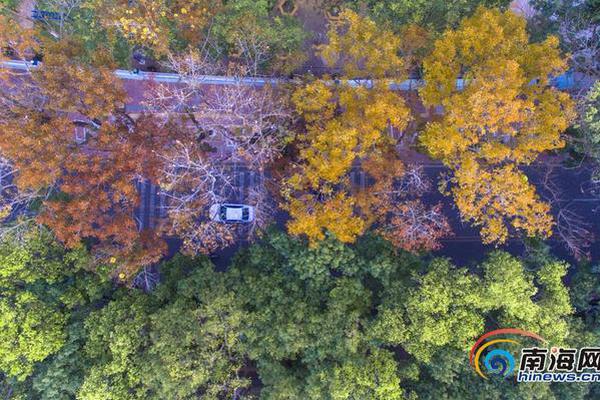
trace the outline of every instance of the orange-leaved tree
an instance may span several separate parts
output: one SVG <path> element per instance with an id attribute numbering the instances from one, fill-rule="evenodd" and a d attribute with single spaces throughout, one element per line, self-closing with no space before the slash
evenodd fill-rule
<path id="1" fill-rule="evenodd" d="M 525 19 L 510 12 L 479 8 L 473 16 L 464 20 L 457 29 L 448 31 L 436 42 L 432 54 L 425 59 L 424 66 L 426 83 L 420 94 L 427 106 L 443 106 L 443 115 L 439 120 L 429 123 L 419 139 L 432 157 L 440 160 L 451 169 L 450 188 L 462 217 L 480 227 L 484 243 L 503 243 L 512 231 L 521 231 L 530 236 L 548 237 L 551 233 L 553 224 L 548 205 L 541 201 L 534 188 L 518 167 L 533 162 L 541 152 L 564 147 L 561 134 L 567 127 L 572 117 L 572 104 L 568 94 L 559 91 L 549 85 L 550 77 L 566 71 L 566 60 L 560 55 L 557 37 L 550 37 L 539 43 L 529 43 Z"/>
<path id="2" fill-rule="evenodd" d="M 127 96 L 119 81 L 112 72 L 110 64 L 85 64 L 81 60 L 82 49 L 67 38 L 55 41 L 39 36 L 31 43 L 40 43 L 45 52 L 44 61 L 38 67 L 15 74 L 4 70 L 0 71 L 8 84 L 2 86 L 0 127 L 3 133 L 0 137 L 0 153 L 15 167 L 13 177 L 19 192 L 45 192 L 38 221 L 47 224 L 61 241 L 71 247 L 79 245 L 84 238 L 94 245 L 97 255 L 118 261 L 126 276 L 135 270 L 131 260 L 149 262 L 149 254 L 154 261 L 166 247 L 152 234 L 140 234 L 133 212 L 139 197 L 134 181 L 141 177 L 152 178 L 158 168 L 152 165 L 159 161 L 153 150 L 166 135 L 143 118 L 136 121 L 123 112 Z M 84 143 L 76 141 L 76 129 L 88 132 Z M 154 252 L 141 256 L 135 254 L 141 248 L 152 248 Z M 5 43 L 17 43 L 16 39 L 5 37 Z M 20 31 L 1 28 L 5 32 Z M 17 51 L 24 52 L 30 51 L 25 48 Z"/>

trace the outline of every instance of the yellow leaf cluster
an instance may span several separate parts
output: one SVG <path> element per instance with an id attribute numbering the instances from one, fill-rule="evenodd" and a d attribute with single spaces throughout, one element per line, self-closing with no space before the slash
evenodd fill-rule
<path id="1" fill-rule="evenodd" d="M 354 215 L 354 210 L 355 202 L 353 198 L 343 193 L 339 193 L 323 202 L 317 201 L 316 197 L 312 195 L 307 195 L 300 199 L 291 199 L 288 209 L 292 220 L 287 224 L 288 232 L 293 235 L 305 235 L 313 245 L 325 238 L 324 230 L 334 235 L 337 239 L 343 242 L 350 243 L 355 241 L 357 236 L 361 234 L 365 228 L 365 222 L 360 218 Z"/>
<path id="2" fill-rule="evenodd" d="M 456 185 L 452 189 L 456 203 L 464 219 L 472 221 L 476 226 L 480 226 L 483 243 L 502 243 L 508 239 L 510 227 L 523 231 L 529 236 L 549 237 L 552 233 L 553 220 L 550 214 L 550 206 L 539 199 L 534 186 L 529 183 L 526 176 L 513 165 L 509 165 L 493 168 L 485 168 L 473 159 L 468 159 L 455 173 L 454 180 Z"/>
<path id="3" fill-rule="evenodd" d="M 440 120 L 429 123 L 419 139 L 432 157 L 440 160 L 453 170 L 456 187 L 453 192 L 457 205 L 463 216 L 481 226 L 484 243 L 505 242 L 510 227 L 521 230 L 530 235 L 548 236 L 552 220 L 547 214 L 549 207 L 537 199 L 534 187 L 523 180 L 516 166 L 533 162 L 541 152 L 563 147 L 562 133 L 568 126 L 573 117 L 573 104 L 568 95 L 548 86 L 548 77 L 566 71 L 566 62 L 560 55 L 557 38 L 551 37 L 540 43 L 530 44 L 525 20 L 511 12 L 480 7 L 472 17 L 465 19 L 457 29 L 448 31 L 436 42 L 432 53 L 424 62 L 426 84 L 420 93 L 427 106 L 443 106 L 444 114 Z M 457 79 L 463 79 L 464 87 L 457 87 Z"/>
<path id="4" fill-rule="evenodd" d="M 174 1 L 158 0 L 139 0 L 132 2 L 125 0 L 117 0 L 117 4 L 97 1 L 97 10 L 104 26 L 109 27 L 115 27 L 119 30 L 134 44 L 151 48 L 159 54 L 167 52 L 171 33 L 171 29 L 174 25 L 175 33 L 193 45 L 199 43 L 203 36 L 203 30 L 214 15 L 221 4 L 220 0 L 178 0 Z"/>
<path id="5" fill-rule="evenodd" d="M 349 78 L 382 78 L 387 77 L 402 78 L 405 74 L 405 64 L 399 54 L 401 39 L 391 31 L 383 29 L 370 19 L 359 15 L 353 11 L 347 9 L 342 12 L 337 21 L 333 22 L 328 34 L 329 43 L 319 47 L 319 53 L 330 66 L 341 65 L 345 76 Z"/>
<path id="6" fill-rule="evenodd" d="M 370 89 L 361 86 L 357 87 L 342 83 L 338 86 L 328 85 L 320 80 L 295 91 L 292 99 L 298 112 L 307 124 L 307 134 L 304 147 L 300 155 L 304 163 L 302 174 L 312 188 L 316 189 L 323 185 L 333 185 L 339 182 L 348 172 L 356 160 L 373 152 L 374 148 L 384 143 L 387 138 L 385 131 L 390 123 L 399 129 L 404 129 L 410 118 L 410 112 L 401 96 L 397 93 L 392 91 L 384 84 L 378 84 Z M 300 185 L 304 184 L 303 180 L 295 178 Z"/>
<path id="7" fill-rule="evenodd" d="M 333 83 L 329 77 L 310 83 L 299 89 L 292 96 L 292 102 L 306 126 L 306 135 L 300 144 L 299 159 L 299 169 L 284 181 L 282 192 L 286 208 L 292 217 L 287 228 L 292 235 L 306 235 L 312 243 L 322 240 L 327 232 L 334 234 L 340 241 L 353 242 L 373 221 L 367 209 L 370 204 L 366 196 L 356 196 L 347 175 L 358 161 L 378 156 L 390 142 L 386 131 L 390 124 L 403 131 L 410 119 L 410 111 L 399 93 L 390 90 L 385 78 L 370 83 L 370 87 L 353 84 L 348 79 L 359 77 L 378 78 L 394 77 L 396 81 L 404 78 L 404 63 L 400 55 L 400 39 L 391 32 L 381 28 L 369 19 L 347 10 L 343 12 L 339 23 L 334 23 L 329 32 L 329 44 L 320 47 L 319 52 L 331 66 L 343 62 L 344 77 L 342 83 Z"/>

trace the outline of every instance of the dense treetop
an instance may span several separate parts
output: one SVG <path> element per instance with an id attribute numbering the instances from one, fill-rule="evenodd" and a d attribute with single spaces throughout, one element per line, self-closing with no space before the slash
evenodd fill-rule
<path id="1" fill-rule="evenodd" d="M 504 252 L 494 252 L 475 268 L 461 268 L 442 258 L 418 258 L 406 253 L 396 253 L 388 242 L 370 235 L 349 246 L 330 238 L 314 248 L 281 232 L 272 232 L 260 243 L 238 253 L 229 272 L 215 272 L 207 259 L 178 257 L 161 266 L 162 283 L 149 294 L 135 289 L 110 288 L 86 272 L 87 254 L 82 250 L 64 252 L 43 232 L 33 232 L 18 250 L 2 246 L 0 256 L 12 266 L 3 268 L 4 287 L 17 292 L 3 298 L 2 305 L 11 304 L 10 312 L 3 312 L 3 344 L 0 359 L 6 382 L 18 393 L 38 398 L 119 399 L 202 398 L 215 399 L 237 393 L 248 399 L 259 393 L 253 377 L 260 377 L 260 399 L 310 398 L 352 399 L 359 392 L 361 398 L 385 399 L 415 396 L 429 398 L 444 391 L 446 396 L 462 392 L 470 399 L 481 389 L 467 363 L 467 353 L 474 340 L 485 331 L 510 325 L 540 333 L 553 345 L 574 345 L 591 340 L 598 334 L 595 319 L 591 319 L 588 300 L 598 291 L 598 274 L 588 274 L 588 283 L 571 291 L 562 282 L 568 265 L 549 258 L 530 259 L 526 263 Z M 506 393 L 503 398 L 538 398 L 534 391 L 493 380 L 491 390 Z M 578 392 L 583 396 L 590 389 L 558 385 L 542 389 L 546 396 Z M 52 270 L 22 275 L 22 269 L 43 259 L 53 264 Z M 24 289 L 14 287 L 19 281 L 27 283 Z M 31 254 L 44 254 L 32 261 Z"/>
<path id="2" fill-rule="evenodd" d="M 584 261 L 571 265 L 554 257 L 543 242 L 554 235 L 567 243 L 575 256 L 581 256 L 587 232 L 537 186 L 522 169 L 554 151 L 592 168 L 591 185 L 597 184 L 600 158 L 600 86 L 597 82 L 581 93 L 559 90 L 553 78 L 569 71 L 592 81 L 599 76 L 598 1 L 532 1 L 536 14 L 527 19 L 509 10 L 509 0 L 323 1 L 309 9 L 302 1 L 246 0 L 109 0 L 39 1 L 35 7 L 55 14 L 34 21 L 21 15 L 18 0 L 0 2 L 0 60 L 24 60 L 23 70 L 0 68 L 0 396 L 20 400 L 265 399 L 270 400 L 473 399 L 591 399 L 600 397 L 597 385 L 516 385 L 499 378 L 482 381 L 469 367 L 468 350 L 479 335 L 496 328 L 515 327 L 541 334 L 551 346 L 582 347 L 599 342 L 599 267 Z M 501 245 L 511 239 L 526 240 L 527 254 L 521 257 L 495 248 L 462 266 L 430 252 L 441 248 L 459 219 L 479 228 L 483 244 Z M 252 205 L 254 218 L 243 225 L 219 222 L 213 206 L 232 202 Z M 176 73 L 182 78 L 178 83 L 119 79 L 113 72 L 117 67 Z M 224 270 L 217 272 L 209 257 L 234 244 L 240 247 Z M 258 75 L 285 78 L 285 83 L 249 86 L 241 78 Z M 410 77 L 423 79 L 418 89 L 399 91 L 394 85 Z M 205 75 L 226 75 L 228 85 L 206 85 Z M 436 199 L 434 189 L 452 198 L 455 210 Z M 432 173 L 423 166 L 437 162 L 444 171 Z"/>

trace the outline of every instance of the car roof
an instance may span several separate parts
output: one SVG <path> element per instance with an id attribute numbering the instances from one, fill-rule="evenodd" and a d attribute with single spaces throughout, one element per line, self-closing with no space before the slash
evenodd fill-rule
<path id="1" fill-rule="evenodd" d="M 226 219 L 229 220 L 241 220 L 243 215 L 243 211 L 242 207 L 238 207 L 232 208 L 233 207 L 228 207 L 226 211 Z"/>

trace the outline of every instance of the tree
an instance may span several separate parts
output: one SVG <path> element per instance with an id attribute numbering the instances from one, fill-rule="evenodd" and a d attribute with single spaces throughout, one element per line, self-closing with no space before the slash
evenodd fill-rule
<path id="1" fill-rule="evenodd" d="M 541 152 L 561 148 L 564 144 L 560 135 L 568 126 L 573 116 L 572 103 L 568 95 L 548 86 L 548 77 L 564 72 L 566 64 L 559 54 L 557 38 L 551 37 L 540 43 L 529 44 L 524 19 L 511 13 L 479 8 L 473 16 L 464 20 L 456 30 L 447 31 L 436 43 L 434 51 L 424 62 L 426 86 L 421 91 L 424 102 L 429 106 L 443 105 L 444 115 L 440 120 L 429 123 L 420 140 L 431 156 L 440 160 L 451 169 L 451 190 L 462 218 L 482 227 L 481 235 L 484 243 L 504 243 L 511 231 L 523 231 L 529 236 L 538 235 L 546 238 L 551 234 L 552 220 L 548 214 L 549 206 L 539 200 L 534 188 L 516 165 L 532 163 Z M 464 88 L 456 88 L 457 78 L 463 78 Z"/>
<path id="2" fill-rule="evenodd" d="M 161 257 L 166 247 L 155 235 L 139 232 L 133 214 L 139 195 L 135 187 L 135 180 L 145 177 L 155 180 L 160 161 L 155 151 L 165 144 L 167 132 L 152 122 L 152 117 L 142 117 L 136 121 L 123 112 L 126 94 L 118 78 L 113 75 L 110 57 L 98 50 L 92 64 L 85 64 L 81 59 L 86 54 L 81 45 L 67 38 L 55 41 L 42 37 L 34 37 L 33 43 L 41 42 L 47 54 L 42 65 L 12 79 L 13 85 L 3 86 L 2 117 L 0 124 L 5 133 L 0 140 L 0 150 L 15 171 L 10 178 L 19 193 L 44 199 L 37 220 L 51 227 L 59 239 L 71 247 L 77 247 L 81 240 L 89 240 L 95 244 L 97 258 L 107 260 L 117 257 L 123 278 L 127 278 L 141 265 L 135 263 L 153 263 Z M 85 143 L 76 143 L 75 129 L 85 130 Z M 139 252 L 140 248 L 148 251 L 142 258 Z"/>
<path id="3" fill-rule="evenodd" d="M 274 232 L 263 242 L 248 249 L 236 260 L 231 276 L 233 293 L 243 292 L 247 294 L 239 297 L 245 317 L 242 327 L 242 346 L 247 355 L 256 362 L 258 373 L 264 385 L 261 396 L 268 399 L 299 398 L 319 399 L 324 398 L 350 399 L 360 397 L 380 399 L 401 398 L 400 379 L 392 352 L 375 344 L 367 334 L 378 285 L 387 283 L 385 278 L 404 266 L 401 260 L 394 260 L 392 249 L 382 241 L 373 241 L 357 250 L 329 238 L 313 248 L 307 247 L 305 242 Z M 370 257 L 361 252 L 370 249 L 380 257 Z M 374 286 L 367 284 L 373 280 L 377 282 Z"/>
<path id="4" fill-rule="evenodd" d="M 248 67 L 248 74 L 271 73 L 290 74 L 305 62 L 307 58 L 305 53 L 301 48 L 308 36 L 297 19 L 290 16 L 272 16 L 271 12 L 274 7 L 274 2 L 269 0 L 235 0 L 227 1 L 225 7 L 215 18 L 214 25 L 212 31 L 216 40 L 216 44 L 231 58 Z"/>
<path id="5" fill-rule="evenodd" d="M 92 362 L 91 367 L 87 372 L 77 396 L 82 399 L 183 398 L 194 398 L 199 392 L 207 399 L 231 397 L 236 390 L 244 387 L 249 383 L 238 374 L 243 358 L 238 349 L 239 330 L 242 314 L 236 305 L 235 296 L 225 288 L 223 275 L 215 272 L 205 259 L 195 261 L 179 257 L 165 265 L 167 273 L 166 281 L 150 294 L 121 292 L 103 308 L 91 314 L 85 321 L 87 334 L 86 351 Z M 188 275 L 186 270 L 194 269 Z"/>
<path id="6" fill-rule="evenodd" d="M 83 349 L 85 342 L 85 332 L 82 319 L 72 317 L 65 330 L 66 336 L 64 345 L 55 353 L 43 362 L 38 364 L 35 371 L 30 380 L 25 382 L 28 388 L 24 392 L 43 400 L 71 400 L 75 398 L 84 378 L 85 373 L 89 365 L 89 360 L 85 356 Z"/>
<path id="7" fill-rule="evenodd" d="M 466 351 L 472 342 L 487 329 L 512 326 L 538 333 L 552 344 L 564 345 L 569 334 L 568 328 L 573 311 L 567 289 L 562 281 L 567 269 L 566 264 L 550 260 L 539 266 L 535 274 L 526 271 L 522 262 L 504 252 L 493 252 L 474 274 L 463 268 L 456 268 L 446 259 L 436 259 L 429 263 L 423 273 L 415 273 L 412 284 L 392 283 L 386 290 L 373 327 L 373 338 L 383 343 L 400 345 L 419 362 L 435 365 L 432 359 L 439 350 L 451 348 Z"/>
<path id="8" fill-rule="evenodd" d="M 7 47 L 7 51 L 1 53 L 0 60 L 4 61 L 14 59 L 25 60 L 35 55 L 40 49 L 40 44 L 36 37 L 36 30 L 22 27 L 15 21 L 3 13 L 0 17 L 0 41 Z M 3 84 L 9 80 L 5 78 L 9 75 L 16 75 L 8 69 L 3 68 L 1 73 Z"/>
<path id="9" fill-rule="evenodd" d="M 387 0 L 381 1 L 369 0 L 365 3 L 368 11 L 377 21 L 389 23 L 395 26 L 401 26 L 411 24 L 417 24 L 430 31 L 434 31 L 440 33 L 448 28 L 452 28 L 458 25 L 463 18 L 471 15 L 479 5 L 490 7 L 507 8 L 510 3 L 508 0 L 457 0 L 445 1 L 441 0 L 425 1 L 397 0 Z M 359 8 L 360 2 L 358 1 L 349 2 Z"/>
<path id="10" fill-rule="evenodd" d="M 484 243 L 503 243 L 508 239 L 511 228 L 520 230 L 530 237 L 538 236 L 543 237 L 549 237 L 552 233 L 553 220 L 550 211 L 550 206 L 539 199 L 534 187 L 528 181 L 527 176 L 512 165 L 506 165 L 501 167 L 489 168 L 482 167 L 477 161 L 465 159 L 460 167 L 450 179 L 450 183 L 455 185 L 450 189 L 455 199 L 456 204 L 464 219 L 472 221 L 474 225 L 481 227 L 481 235 Z"/>
<path id="11" fill-rule="evenodd" d="M 169 131 L 170 145 L 157 152 L 163 165 L 158 181 L 169 200 L 168 208 L 169 216 L 167 231 L 176 234 L 183 239 L 185 252 L 189 254 L 209 253 L 231 244 L 240 237 L 254 237 L 271 223 L 274 209 L 265 185 L 270 165 L 282 156 L 285 146 L 293 139 L 293 133 L 289 127 L 291 114 L 286 89 L 267 86 L 257 88 L 242 82 L 248 68 L 241 66 L 232 66 L 230 72 L 236 74 L 234 84 L 225 86 L 211 86 L 203 84 L 201 76 L 208 71 L 218 71 L 221 67 L 206 53 L 192 51 L 182 56 L 170 55 L 169 64 L 185 78 L 182 85 L 155 85 L 149 105 L 163 111 L 162 128 Z M 216 222 L 209 216 L 210 207 L 242 195 L 255 207 L 255 217 L 252 223 L 244 227 Z M 236 185 L 237 171 L 251 171 L 257 179 L 247 190 Z"/>
<path id="12" fill-rule="evenodd" d="M 520 261 L 503 252 L 494 252 L 482 265 L 483 279 L 479 307 L 487 309 L 484 313 L 487 331 L 498 327 L 517 326 L 540 334 L 553 346 L 578 347 L 594 341 L 597 334 L 593 330 L 582 326 L 582 320 L 572 311 L 568 288 L 562 282 L 566 269 L 566 264 L 550 259 L 532 263 L 527 267 L 534 269 L 535 273 L 527 272 Z M 447 346 L 433 354 L 430 362 L 419 364 L 419 374 L 411 379 L 403 381 L 408 391 L 415 391 L 419 398 L 474 398 L 484 391 L 496 398 L 515 399 L 574 398 L 585 399 L 591 395 L 591 387 L 557 383 L 552 385 L 510 385 L 505 378 L 496 379 L 491 375 L 489 380 L 481 380 L 465 361 L 465 349 L 452 349 Z M 467 342 L 469 346 L 473 340 Z"/>
<path id="13" fill-rule="evenodd" d="M 296 170 L 292 170 L 284 185 L 283 196 L 289 198 L 287 208 L 293 218 L 287 227 L 295 234 L 307 234 L 312 241 L 322 239 L 324 231 L 336 232 L 341 240 L 352 242 L 367 226 L 355 212 L 354 204 L 355 200 L 348 194 L 352 190 L 350 182 L 346 177 L 357 160 L 383 150 L 386 145 L 385 131 L 390 120 L 396 126 L 405 127 L 408 119 L 408 111 L 401 97 L 387 89 L 384 84 L 372 89 L 343 85 L 338 88 L 328 87 L 324 82 L 316 81 L 297 91 L 292 97 L 298 111 L 306 121 L 307 134 L 299 153 L 300 165 Z M 334 109 L 344 110 L 335 116 Z M 336 214 L 344 216 L 336 221 Z"/>
<path id="14" fill-rule="evenodd" d="M 486 386 L 500 398 L 547 398 L 552 393 L 574 393 L 558 387 L 524 388 L 499 379 L 482 384 L 465 359 L 468 349 L 483 332 L 503 327 L 517 327 L 539 333 L 553 346 L 562 346 L 592 339 L 579 324 L 571 306 L 568 290 L 563 281 L 567 265 L 552 259 L 530 262 L 527 270 L 523 262 L 504 252 L 492 252 L 479 266 L 467 269 L 454 266 L 446 259 L 425 260 L 394 253 L 390 244 L 374 238 L 361 239 L 356 246 L 345 245 L 336 240 L 327 239 L 312 248 L 297 240 L 275 232 L 264 241 L 241 253 L 230 273 L 234 292 L 242 291 L 249 296 L 239 297 L 246 316 L 242 328 L 244 350 L 257 366 L 257 371 L 264 386 L 261 395 L 270 399 L 297 398 L 354 398 L 353 392 L 368 398 L 397 398 L 417 394 L 421 397 L 476 398 Z"/>
<path id="15" fill-rule="evenodd" d="M 598 29 L 598 18 L 600 6 L 597 0 L 576 1 L 568 0 L 553 1 L 543 0 L 535 0 L 531 2 L 536 12 L 529 21 L 531 28 L 535 35 L 556 34 L 561 40 L 561 45 L 564 50 L 572 55 L 569 60 L 572 71 L 581 73 L 596 80 L 600 75 L 600 29 Z"/>
<path id="16" fill-rule="evenodd" d="M 161 281 L 153 290 L 144 292 L 120 287 L 108 291 L 106 281 L 85 271 L 91 262 L 85 250 L 65 251 L 46 230 L 34 230 L 26 244 L 16 248 L 8 241 L 0 244 L 0 284 L 3 294 L 0 305 L 12 296 L 37 295 L 36 303 L 26 303 L 27 317 L 42 306 L 65 320 L 60 329 L 44 314 L 44 324 L 36 324 L 32 332 L 52 352 L 41 359 L 38 351 L 17 358 L 12 325 L 22 326 L 23 307 L 10 307 L 1 315 L 15 321 L 2 331 L 7 339 L 0 346 L 0 360 L 19 360 L 2 366 L 0 388 L 24 398 L 57 399 L 133 399 L 253 397 L 252 377 L 260 380 L 260 399 L 324 399 L 477 398 L 484 390 L 501 399 L 585 398 L 595 394 L 593 385 L 515 385 L 504 379 L 480 380 L 466 360 L 468 348 L 483 331 L 509 326 L 537 332 L 553 346 L 582 347 L 597 340 L 597 321 L 593 317 L 593 300 L 599 286 L 595 276 L 579 268 L 574 303 L 580 313 L 574 314 L 568 289 L 563 282 L 568 266 L 547 256 L 529 258 L 526 263 L 504 252 L 492 252 L 477 267 L 459 268 L 446 259 L 420 258 L 394 249 L 389 242 L 370 234 L 351 245 L 329 238 L 310 248 L 307 242 L 273 230 L 261 241 L 239 252 L 227 273 L 217 272 L 205 257 L 194 259 L 178 256 L 160 266 Z M 21 383 L 5 377 L 12 367 L 24 370 Z M 61 334 L 59 343 L 54 340 L 53 332 Z M 12 345 L 6 356 L 1 351 Z"/>
<path id="17" fill-rule="evenodd" d="M 401 46 L 401 39 L 390 31 L 377 25 L 375 21 L 347 9 L 339 15 L 339 20 L 333 23 L 328 33 L 328 43 L 321 46 L 319 53 L 330 67 L 338 66 L 342 69 L 344 77 L 351 78 L 368 78 L 401 77 L 406 74 L 406 67 L 402 58 L 398 56 L 398 51 Z"/>
<path id="18" fill-rule="evenodd" d="M 0 308 L 2 315 L 0 322 L 2 344 L 0 348 L 0 369 L 9 375 L 15 377 L 19 380 L 23 380 L 31 374 L 35 363 L 43 360 L 51 354 L 57 351 L 64 344 L 65 336 L 63 331 L 66 321 L 65 315 L 47 305 L 31 292 L 20 292 L 13 295 L 4 295 L 0 301 Z"/>
<path id="19" fill-rule="evenodd" d="M 404 295 L 396 297 L 392 295 L 390 299 L 398 308 L 403 309 L 407 318 L 403 324 L 398 325 L 402 330 L 406 330 L 403 336 L 395 330 L 381 330 L 386 335 L 379 340 L 388 341 L 387 337 L 395 339 L 402 338 L 403 347 L 417 359 L 427 362 L 435 351 L 445 346 L 460 348 L 483 332 L 485 318 L 483 313 L 488 309 L 486 304 L 480 301 L 484 295 L 477 278 L 469 273 L 464 269 L 456 269 L 446 260 L 436 260 L 428 265 L 427 272 L 421 276 L 416 276 L 415 286 Z M 383 316 L 388 316 L 389 311 L 384 311 Z M 385 326 L 391 322 L 384 319 Z M 401 294 L 394 291 L 389 294 Z M 453 282 L 452 286 L 447 284 Z M 380 312 L 386 309 L 382 308 Z"/>
<path id="20" fill-rule="evenodd" d="M 205 39 L 205 29 L 221 6 L 221 0 L 165 1 L 139 0 L 132 3 L 126 0 L 112 1 L 96 0 L 94 6 L 102 25 L 109 29 L 118 29 L 132 44 L 142 46 L 154 51 L 160 56 L 166 54 L 170 47 L 178 47 L 184 45 L 196 46 Z"/>
<path id="21" fill-rule="evenodd" d="M 287 224 L 293 234 L 307 234 L 311 241 L 322 240 L 325 230 L 336 233 L 341 240 L 351 242 L 365 230 L 365 224 L 354 212 L 354 199 L 348 195 L 349 182 L 345 177 L 357 159 L 366 156 L 385 143 L 384 133 L 389 121 L 401 128 L 407 125 L 409 113 L 401 97 L 391 91 L 382 83 L 371 89 L 344 84 L 337 87 L 330 86 L 322 81 L 315 81 L 296 91 L 292 99 L 298 112 L 306 122 L 307 135 L 300 151 L 300 168 L 289 177 L 283 190 L 283 196 L 289 199 L 286 207 L 292 216 L 292 221 Z M 335 65 L 341 57 L 345 57 L 344 51 L 351 50 L 349 44 L 353 37 L 361 39 L 360 45 L 366 49 L 380 35 L 391 38 L 391 33 L 378 29 L 373 22 L 350 11 L 345 11 L 339 24 L 334 25 L 329 32 L 330 44 L 323 46 L 320 50 L 330 65 Z M 397 40 L 383 49 L 384 54 L 373 53 L 377 58 L 365 64 L 364 71 L 358 71 L 360 61 L 355 53 L 348 54 L 350 61 L 343 67 L 350 73 L 382 78 L 384 74 L 397 72 L 403 63 L 395 53 L 394 43 L 398 44 Z M 342 32 L 347 30 L 352 37 L 347 39 Z M 359 32 L 365 26 L 366 34 L 361 36 Z M 341 189 L 334 190 L 334 186 L 340 185 Z M 384 59 L 386 64 L 378 65 Z"/>
<path id="22" fill-rule="evenodd" d="M 289 95 L 284 89 L 280 89 L 267 85 L 259 89 L 243 83 L 240 76 L 233 85 L 229 85 L 209 91 L 203 91 L 202 101 L 196 106 L 195 119 L 202 122 L 202 129 L 210 132 L 214 139 L 220 140 L 228 145 L 230 149 L 226 161 L 243 163 L 253 169 L 261 170 L 281 156 L 284 148 L 293 138 L 293 134 L 288 127 L 291 116 L 291 111 L 287 102 Z"/>
<path id="23" fill-rule="evenodd" d="M 437 249 L 441 246 L 438 240 L 451 234 L 451 229 L 448 222 L 441 209 L 441 204 L 426 207 L 419 198 L 431 190 L 431 184 L 420 166 L 405 166 L 400 162 L 388 156 L 380 158 L 374 157 L 363 162 L 363 168 L 375 181 L 372 185 L 357 194 L 362 210 L 366 210 L 376 222 L 377 232 L 392 243 L 395 247 L 414 252 Z"/>
<path id="24" fill-rule="evenodd" d="M 523 329 L 538 333 L 551 343 L 558 345 L 564 345 L 569 335 L 569 318 L 573 313 L 569 292 L 563 282 L 568 267 L 567 263 L 549 260 L 535 266 L 536 271 L 534 275 L 526 272 L 521 261 L 503 252 L 493 252 L 481 266 L 484 274 L 484 283 L 486 290 L 486 294 L 493 309 L 499 310 L 495 316 L 498 326 L 519 326 Z"/>
<path id="25" fill-rule="evenodd" d="M 36 202 L 43 199 L 45 194 L 43 190 L 34 190 L 30 189 L 20 190 L 16 184 L 15 179 L 18 175 L 18 171 L 8 159 L 0 156 L 0 239 L 9 234 L 10 234 L 13 241 L 22 242 L 22 234 L 26 233 L 29 226 L 34 220 L 34 214 L 30 211 L 34 206 Z"/>
<path id="26" fill-rule="evenodd" d="M 597 165 L 600 160 L 600 83 L 596 82 L 589 90 L 585 96 L 578 103 L 578 118 L 576 126 L 577 130 L 576 135 L 572 137 L 575 150 L 579 153 L 590 158 L 593 163 Z"/>
<path id="27" fill-rule="evenodd" d="M 0 371 L 22 382 L 33 374 L 36 364 L 45 360 L 60 351 L 68 339 L 67 330 L 72 310 L 87 304 L 106 288 L 104 281 L 89 275 L 85 270 L 90 262 L 88 255 L 83 248 L 66 251 L 46 229 L 32 225 L 21 242 L 15 241 L 9 234 L 0 241 L 0 286 L 2 294 L 0 298 L 1 320 Z"/>
<path id="28" fill-rule="evenodd" d="M 189 254 L 202 253 L 209 253 L 219 248 L 226 247 L 235 240 L 237 227 L 231 224 L 223 224 L 210 219 L 209 210 L 212 205 L 223 203 L 227 195 L 233 188 L 230 177 L 225 166 L 214 163 L 210 158 L 210 153 L 203 151 L 193 142 L 184 143 L 178 142 L 165 158 L 165 170 L 160 182 L 169 199 L 169 229 L 183 239 L 184 251 Z"/>
<path id="29" fill-rule="evenodd" d="M 250 71 L 251 66 L 230 64 L 223 66 L 213 59 L 208 52 L 192 51 L 181 55 L 170 54 L 168 67 L 184 77 L 182 85 L 158 84 L 153 86 L 147 102 L 151 108 L 163 111 L 165 125 L 170 125 L 169 129 L 177 131 L 176 139 L 198 141 L 198 148 L 205 150 L 213 150 L 213 159 L 223 162 L 237 162 L 246 164 L 255 169 L 264 169 L 272 162 L 281 156 L 284 148 L 293 138 L 293 133 L 289 127 L 291 115 L 290 107 L 288 103 L 289 95 L 286 88 L 267 85 L 258 88 L 243 81 Z M 205 84 L 205 74 L 226 73 L 231 76 L 233 83 L 226 85 L 213 86 Z"/>
<path id="30" fill-rule="evenodd" d="M 397 371 L 397 365 L 391 352 L 386 350 L 377 350 L 363 358 L 345 363 L 333 370 L 334 377 L 330 385 L 329 391 L 333 398 L 352 398 L 391 399 L 399 399 L 403 398 L 403 392 L 400 386 L 400 377 Z"/>
<path id="31" fill-rule="evenodd" d="M 436 247 L 438 239 L 449 232 L 448 224 L 441 214 L 439 206 L 432 208 L 425 207 L 415 197 L 420 195 L 419 190 L 401 183 L 405 169 L 387 133 L 390 126 L 403 131 L 410 120 L 410 113 L 403 98 L 389 87 L 390 79 L 403 80 L 406 74 L 406 64 L 398 54 L 401 44 L 400 39 L 390 31 L 377 26 L 374 22 L 347 9 L 340 14 L 340 20 L 332 26 L 328 34 L 329 43 L 320 47 L 319 52 L 330 66 L 341 66 L 345 80 L 334 85 L 326 81 L 316 80 L 295 91 L 291 99 L 305 124 L 306 134 L 298 143 L 298 163 L 290 168 L 282 186 L 283 207 L 290 213 L 291 219 L 286 226 L 292 235 L 305 235 L 313 245 L 324 238 L 328 232 L 344 242 L 351 243 L 368 228 L 374 224 L 399 247 L 416 251 Z M 351 171 L 369 174 L 359 186 L 348 178 Z M 350 81 L 356 78 L 374 79 L 367 84 Z M 404 183 L 411 179 L 408 173 Z"/>

